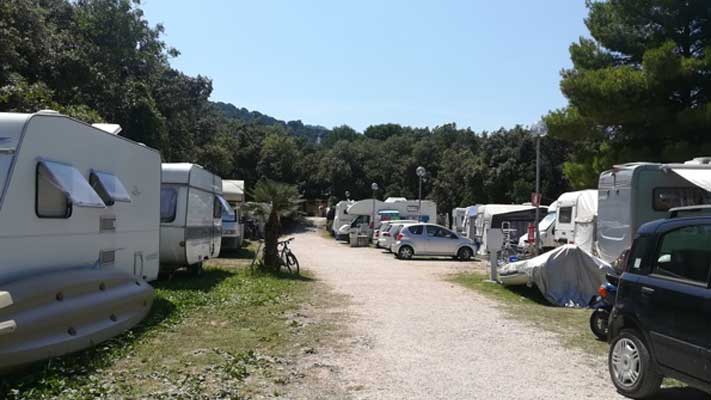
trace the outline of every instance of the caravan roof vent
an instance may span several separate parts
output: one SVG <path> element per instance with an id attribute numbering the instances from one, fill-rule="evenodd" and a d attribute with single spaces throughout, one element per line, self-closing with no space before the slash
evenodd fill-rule
<path id="1" fill-rule="evenodd" d="M 58 111 L 49 109 L 42 109 L 37 112 L 37 114 L 44 114 L 59 115 L 60 113 Z"/>
<path id="2" fill-rule="evenodd" d="M 691 165 L 706 165 L 711 164 L 711 157 L 707 156 L 705 157 L 695 157 L 694 159 L 684 162 L 684 164 Z"/>
<path id="3" fill-rule="evenodd" d="M 115 135 L 119 135 L 119 134 L 122 130 L 121 126 L 117 124 L 99 123 L 95 123 L 91 125 L 96 128 L 111 134 Z"/>

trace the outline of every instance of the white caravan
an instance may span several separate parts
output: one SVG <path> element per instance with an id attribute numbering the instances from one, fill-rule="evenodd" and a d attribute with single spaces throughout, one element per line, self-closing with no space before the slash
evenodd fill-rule
<path id="1" fill-rule="evenodd" d="M 682 164 L 665 164 L 640 162 L 618 165 L 600 174 L 598 190 L 597 252 L 600 258 L 608 262 L 613 262 L 629 247 L 640 225 L 653 220 L 667 217 L 669 208 L 706 204 L 711 204 L 711 167 L 708 163 L 708 158 L 692 160 Z"/>
<path id="2" fill-rule="evenodd" d="M 418 220 L 425 222 L 432 221 L 436 221 L 437 216 L 436 203 L 429 200 L 421 200 L 422 209 L 420 210 L 420 200 L 408 200 L 401 198 L 389 198 L 384 201 L 369 199 L 361 200 L 352 204 L 346 211 L 353 218 L 350 226 L 357 226 L 366 224 L 373 228 L 370 219 L 374 212 L 373 206 L 375 208 L 376 220 L 374 226 L 375 230 L 380 226 L 381 218 L 394 219 L 399 219 Z"/>
<path id="3" fill-rule="evenodd" d="M 223 197 L 230 206 L 223 209 L 222 218 L 222 230 L 221 251 L 231 251 L 239 249 L 241 247 L 244 234 L 244 226 L 241 222 L 240 214 L 240 207 L 244 202 L 245 198 L 244 193 L 244 181 L 240 180 L 222 180 L 222 193 Z"/>
<path id="4" fill-rule="evenodd" d="M 339 202 L 335 205 L 335 209 L 334 218 L 331 229 L 333 234 L 336 239 L 339 239 L 343 237 L 348 235 L 351 222 L 352 222 L 353 218 L 347 211 L 348 208 L 356 202 L 352 200 L 345 200 Z M 341 231 L 341 228 L 348 229 L 347 231 Z"/>
<path id="5" fill-rule="evenodd" d="M 468 238 L 474 240 L 476 236 L 476 221 L 477 215 L 478 205 L 474 205 L 472 206 L 466 207 L 466 213 L 464 218 L 463 231 L 463 235 Z"/>
<path id="6" fill-rule="evenodd" d="M 222 179 L 196 164 L 184 163 L 163 163 L 162 168 L 161 201 L 160 215 L 161 219 L 160 255 L 161 267 L 168 271 L 185 266 L 197 274 L 202 270 L 202 261 L 219 256 L 221 244 L 222 222 L 222 210 L 230 207 L 222 196 Z"/>
<path id="7" fill-rule="evenodd" d="M 584 190 L 564 193 L 558 198 L 557 203 L 558 208 L 555 229 L 555 240 L 560 244 L 574 244 L 588 252 L 591 253 L 593 249 L 595 240 L 595 229 L 597 220 L 598 206 L 598 191 L 594 189 Z"/>
<path id="8" fill-rule="evenodd" d="M 35 114 L 0 113 L 0 370 L 83 349 L 115 336 L 136 324 L 145 317 L 152 304 L 153 290 L 146 282 L 157 278 L 159 266 L 160 155 L 157 151 L 119 136 L 120 126 L 103 125 L 109 132 L 51 111 L 43 111 Z"/>
<path id="9" fill-rule="evenodd" d="M 514 245 L 516 245 L 521 234 L 527 232 L 529 222 L 536 224 L 535 215 L 536 208 L 530 205 L 494 204 L 488 204 L 477 207 L 477 216 L 475 222 L 476 228 L 474 240 L 479 243 L 479 255 L 485 255 L 500 250 L 504 243 L 504 238 L 505 234 L 504 229 L 508 226 L 510 237 Z M 539 219 L 547 214 L 547 206 L 540 206 Z"/>

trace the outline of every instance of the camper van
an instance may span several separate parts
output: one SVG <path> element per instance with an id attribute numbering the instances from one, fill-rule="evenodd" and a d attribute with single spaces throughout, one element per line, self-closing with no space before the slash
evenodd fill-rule
<path id="1" fill-rule="evenodd" d="M 334 218 L 331 229 L 334 236 L 337 240 L 348 236 L 350 225 L 353 218 L 347 211 L 348 208 L 356 202 L 349 200 L 339 201 L 335 206 L 335 213 Z M 343 231 L 340 229 L 343 228 Z"/>
<path id="2" fill-rule="evenodd" d="M 516 245 L 521 234 L 526 232 L 530 223 L 537 224 L 535 216 L 536 211 L 536 207 L 529 205 L 495 204 L 481 205 L 477 209 L 477 216 L 475 222 L 476 229 L 474 240 L 480 244 L 478 254 L 485 255 L 500 250 L 504 243 L 504 238 L 508 234 L 513 244 Z M 547 206 L 540 206 L 539 218 L 543 218 L 547 213 Z"/>
<path id="3" fill-rule="evenodd" d="M 108 339 L 132 327 L 144 318 L 152 304 L 153 290 L 146 281 L 157 279 L 159 264 L 160 155 L 157 151 L 119 136 L 120 126 L 105 124 L 95 127 L 52 111 L 42 111 L 35 114 L 0 113 L 0 279 L 0 370 L 83 349 Z"/>
<path id="4" fill-rule="evenodd" d="M 161 221 L 160 253 L 161 269 L 170 272 L 181 267 L 186 267 L 194 273 L 201 273 L 203 261 L 218 256 L 221 246 L 222 224 L 222 212 L 230 206 L 222 196 L 222 179 L 196 164 L 184 163 L 163 163 L 162 168 L 161 201 L 160 217 Z"/>
<path id="5" fill-rule="evenodd" d="M 598 208 L 598 190 L 591 189 L 564 193 L 557 199 L 557 212 L 555 230 L 555 240 L 560 244 L 575 244 L 590 253 L 593 249 L 595 240 L 595 231 Z"/>
<path id="6" fill-rule="evenodd" d="M 342 226 L 339 230 L 339 235 L 342 231 L 347 235 L 350 231 L 351 227 L 366 226 L 377 229 L 384 220 L 402 219 L 426 221 L 435 221 L 437 217 L 436 204 L 429 200 L 421 200 L 422 210 L 420 211 L 420 200 L 408 200 L 401 198 L 389 198 L 384 201 L 369 199 L 362 200 L 354 203 L 346 210 L 352 219 L 349 227 Z M 374 212 L 372 207 L 375 207 L 376 220 L 374 225 L 370 220 Z"/>
<path id="7" fill-rule="evenodd" d="M 630 246 L 638 228 L 646 222 L 667 217 L 669 208 L 707 204 L 711 204 L 711 165 L 705 157 L 677 164 L 666 164 L 639 162 L 618 165 L 600 174 L 598 192 L 597 252 L 600 258 L 608 262 L 613 262 Z"/>
<path id="8" fill-rule="evenodd" d="M 456 233 L 461 234 L 464 232 L 465 221 L 467 214 L 467 208 L 453 208 L 451 215 L 452 222 L 451 220 L 451 227 Z"/>
<path id="9" fill-rule="evenodd" d="M 555 201 L 548 206 L 545 216 L 538 224 L 540 246 L 545 252 L 560 245 L 555 239 L 558 202 Z M 528 238 L 528 231 L 519 237 L 519 247 L 525 247 L 530 245 L 534 245 L 534 243 L 529 243 Z"/>
<path id="10" fill-rule="evenodd" d="M 240 180 L 222 180 L 222 195 L 229 205 L 229 207 L 223 207 L 222 218 L 222 230 L 221 251 L 233 251 L 239 249 L 242 244 L 242 239 L 244 236 L 244 226 L 241 220 L 240 206 L 244 203 L 244 181 Z"/>

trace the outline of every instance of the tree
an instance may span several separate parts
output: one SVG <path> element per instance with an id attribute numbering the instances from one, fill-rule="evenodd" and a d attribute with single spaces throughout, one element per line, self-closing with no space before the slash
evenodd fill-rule
<path id="1" fill-rule="evenodd" d="M 561 91 L 569 100 L 569 107 L 551 112 L 545 119 L 552 136 L 576 143 L 575 151 L 565 167 L 565 174 L 576 187 L 593 187 L 601 169 L 609 168 L 611 163 L 646 159 L 658 161 L 681 161 L 711 150 L 708 132 L 711 125 L 711 3 L 706 0 L 671 1 L 663 0 L 613 0 L 602 2 L 587 0 L 589 14 L 585 21 L 593 39 L 582 38 L 569 48 L 574 68 L 562 71 Z"/>
<path id="2" fill-rule="evenodd" d="M 264 179 L 256 184 L 252 193 L 252 196 L 257 205 L 256 206 L 261 208 L 261 213 L 266 216 L 264 258 L 264 267 L 273 271 L 278 271 L 281 266 L 278 251 L 278 240 L 280 236 L 281 222 L 283 218 L 295 215 L 298 211 L 299 206 L 301 202 L 301 198 L 296 186 Z"/>

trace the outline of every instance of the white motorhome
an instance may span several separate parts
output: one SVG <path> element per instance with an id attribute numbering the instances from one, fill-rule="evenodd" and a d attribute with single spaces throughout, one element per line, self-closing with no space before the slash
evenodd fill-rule
<path id="1" fill-rule="evenodd" d="M 668 164 L 637 162 L 618 165 L 600 174 L 598 192 L 597 252 L 600 258 L 608 262 L 613 262 L 629 247 L 640 225 L 653 220 L 667 217 L 669 208 L 706 204 L 711 204 L 711 166 L 705 157 L 677 164 Z"/>
<path id="2" fill-rule="evenodd" d="M 350 223 L 352 222 L 353 218 L 347 211 L 348 208 L 356 202 L 352 200 L 343 200 L 345 201 L 340 201 L 335 205 L 335 209 L 334 218 L 331 229 L 333 234 L 336 239 L 339 239 L 343 237 L 348 235 L 348 232 L 341 232 L 340 228 L 345 226 L 350 227 Z"/>
<path id="3" fill-rule="evenodd" d="M 555 239 L 556 225 L 558 202 L 555 201 L 548 206 L 546 214 L 541 220 L 538 225 L 540 246 L 544 251 L 557 247 L 559 244 Z M 528 231 L 519 237 L 519 246 L 523 247 L 534 244 L 528 242 Z"/>
<path id="4" fill-rule="evenodd" d="M 463 235 L 468 238 L 474 240 L 476 236 L 476 222 L 478 205 L 474 205 L 472 206 L 466 207 L 466 211 L 464 219 L 463 228 Z"/>
<path id="5" fill-rule="evenodd" d="M 372 228 L 377 229 L 381 222 L 382 218 L 393 219 L 398 219 L 419 220 L 425 222 L 432 221 L 436 221 L 437 215 L 436 203 L 429 200 L 422 200 L 420 209 L 420 200 L 408 200 L 401 198 L 389 198 L 384 201 L 369 199 L 362 200 L 354 203 L 347 209 L 347 213 L 353 218 L 350 225 L 354 227 L 364 225 L 368 225 Z M 371 223 L 370 218 L 375 212 L 375 225 Z M 346 229 L 343 225 L 341 228 Z"/>
<path id="6" fill-rule="evenodd" d="M 153 290 L 146 282 L 157 278 L 159 265 L 160 153 L 120 136 L 120 126 L 104 124 L 100 129 L 52 111 L 42 111 L 35 114 L 0 113 L 0 370 L 83 349 L 115 336 L 136 324 L 146 316 L 152 304 Z"/>
<path id="7" fill-rule="evenodd" d="M 504 242 L 504 237 L 506 233 L 504 229 L 509 229 L 509 234 L 514 245 L 516 245 L 521 234 L 527 232 L 529 223 L 537 223 L 535 217 L 536 207 L 529 205 L 497 204 L 486 204 L 478 207 L 475 223 L 476 228 L 474 240 L 480 244 L 478 254 L 485 255 L 500 250 Z M 540 206 L 539 219 L 547 214 L 547 206 Z"/>
<path id="8" fill-rule="evenodd" d="M 161 267 L 168 271 L 184 266 L 196 273 L 201 272 L 203 260 L 218 257 L 221 247 L 222 221 L 222 211 L 230 206 L 222 196 L 222 181 L 220 177 L 195 164 L 185 163 L 163 163 L 162 168 L 161 201 L 160 216 L 161 220 L 160 255 Z"/>
<path id="9" fill-rule="evenodd" d="M 464 233 L 465 224 L 467 213 L 467 208 L 454 208 L 451 213 L 452 223 L 451 227 L 456 233 L 460 234 Z"/>
<path id="10" fill-rule="evenodd" d="M 598 191 L 594 189 L 583 190 L 563 193 L 557 200 L 558 208 L 555 227 L 555 241 L 561 244 L 574 244 L 590 253 L 593 249 L 595 240 L 595 229 L 597 220 L 598 208 Z"/>
<path id="11" fill-rule="evenodd" d="M 244 202 L 245 198 L 244 193 L 244 180 L 222 180 L 222 193 L 223 197 L 230 206 L 223 209 L 222 220 L 222 230 L 221 251 L 233 251 L 239 249 L 242 244 L 242 239 L 244 235 L 244 226 L 241 222 L 240 207 Z"/>

